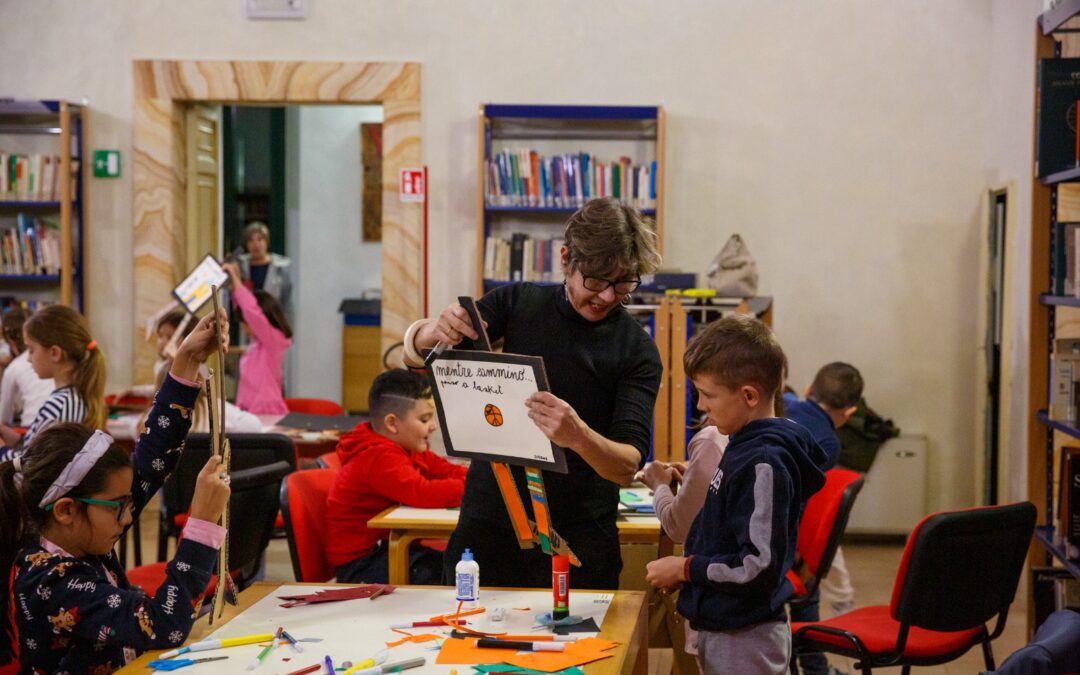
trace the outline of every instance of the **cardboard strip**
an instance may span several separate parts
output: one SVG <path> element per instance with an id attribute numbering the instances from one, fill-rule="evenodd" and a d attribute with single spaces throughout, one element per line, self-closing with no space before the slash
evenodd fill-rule
<path id="1" fill-rule="evenodd" d="M 517 490 L 509 465 L 504 463 L 491 462 L 491 466 L 502 496 L 516 536 L 520 547 L 526 549 L 534 547 L 536 543 L 524 505 Z"/>

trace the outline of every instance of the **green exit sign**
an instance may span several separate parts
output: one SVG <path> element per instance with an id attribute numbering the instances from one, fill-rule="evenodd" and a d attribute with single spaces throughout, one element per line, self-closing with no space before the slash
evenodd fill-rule
<path id="1" fill-rule="evenodd" d="M 116 178 L 120 176 L 120 151 L 116 150 L 94 150 L 93 155 L 93 176 L 97 178 Z"/>

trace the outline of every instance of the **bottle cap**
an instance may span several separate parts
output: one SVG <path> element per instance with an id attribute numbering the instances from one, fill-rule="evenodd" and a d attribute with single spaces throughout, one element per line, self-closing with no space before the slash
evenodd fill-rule
<path id="1" fill-rule="evenodd" d="M 556 555 L 552 557 L 552 568 L 553 572 L 569 572 L 569 560 L 568 556 Z"/>
<path id="2" fill-rule="evenodd" d="M 473 555 L 470 549 L 466 548 L 462 554 L 461 560 L 466 561 L 473 561 L 474 559 Z"/>

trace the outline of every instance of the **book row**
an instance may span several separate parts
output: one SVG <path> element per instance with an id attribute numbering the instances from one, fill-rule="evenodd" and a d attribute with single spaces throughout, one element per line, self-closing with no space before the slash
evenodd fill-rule
<path id="1" fill-rule="evenodd" d="M 60 179 L 61 157 L 57 155 L 0 153 L 0 200 L 39 201 L 59 201 L 62 184 Z M 72 159 L 72 174 L 77 170 L 79 161 Z"/>
<path id="2" fill-rule="evenodd" d="M 656 208 L 657 161 L 635 165 L 629 157 L 622 157 L 615 161 L 603 161 L 587 153 L 581 153 L 544 156 L 532 149 L 518 149 L 499 152 L 486 161 L 485 180 L 485 204 L 490 207 L 504 207 L 508 206 L 562 208 L 581 206 L 588 199 L 601 196 L 612 197 L 640 209 Z"/>
<path id="3" fill-rule="evenodd" d="M 489 236 L 485 241 L 484 268 L 484 278 L 495 281 L 508 281 L 561 282 L 563 278 L 562 266 L 559 257 L 563 238 L 541 239 L 534 239 L 523 233 L 515 233 L 508 239 Z"/>
<path id="4" fill-rule="evenodd" d="M 0 268 L 5 275 L 54 275 L 59 273 L 61 264 L 59 240 L 59 224 L 43 219 L 34 219 L 20 212 L 17 217 L 17 226 L 3 229 L 0 233 Z"/>
<path id="5" fill-rule="evenodd" d="M 56 303 L 50 301 L 35 299 L 18 298 L 13 296 L 0 296 L 0 311 L 6 312 L 8 310 L 17 307 L 23 309 L 25 313 L 30 314 L 44 307 L 51 305 Z"/>
<path id="6" fill-rule="evenodd" d="M 1056 267 L 1054 294 L 1080 298 L 1080 245 L 1080 223 L 1061 223 L 1059 229 L 1061 238 L 1057 245 L 1059 250 L 1062 254 Z"/>

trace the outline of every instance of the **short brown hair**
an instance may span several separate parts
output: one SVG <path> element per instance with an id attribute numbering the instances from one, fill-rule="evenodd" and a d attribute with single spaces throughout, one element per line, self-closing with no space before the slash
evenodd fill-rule
<path id="1" fill-rule="evenodd" d="M 710 375 L 724 386 L 734 389 L 746 385 L 752 385 L 758 388 L 763 398 L 773 399 L 781 387 L 787 358 L 770 328 L 756 318 L 749 315 L 730 315 L 708 324 L 689 342 L 684 355 L 684 366 L 687 376 L 692 378 L 698 375 Z"/>
<path id="2" fill-rule="evenodd" d="M 661 264 L 661 257 L 657 250 L 657 235 L 636 209 L 609 197 L 593 199 L 587 202 L 570 217 L 565 228 L 564 243 L 568 250 L 568 268 L 578 269 L 586 276 L 602 276 L 629 271 L 638 275 L 653 273 Z"/>
<path id="3" fill-rule="evenodd" d="M 842 410 L 857 405 L 862 395 L 864 384 L 861 374 L 854 366 L 843 362 L 832 362 L 822 367 L 818 372 L 810 388 L 809 397 L 819 403 L 837 410 Z"/>
<path id="4" fill-rule="evenodd" d="M 25 348 L 23 329 L 27 316 L 23 309 L 16 306 L 5 311 L 2 316 L 2 321 L 3 335 L 15 345 L 19 353 L 23 352 Z"/>

